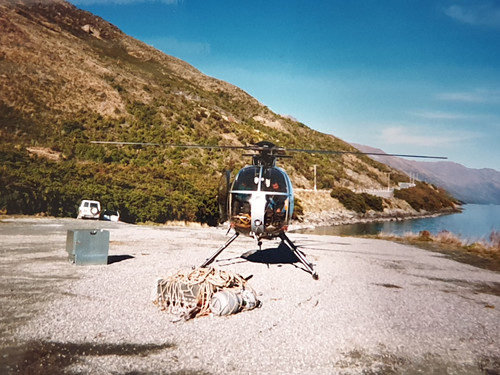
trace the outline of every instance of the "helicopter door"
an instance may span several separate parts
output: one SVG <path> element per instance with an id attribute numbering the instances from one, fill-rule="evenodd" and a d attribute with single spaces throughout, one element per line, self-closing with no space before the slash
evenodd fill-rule
<path id="1" fill-rule="evenodd" d="M 285 171 L 277 167 L 273 167 L 267 168 L 263 171 L 261 190 L 267 193 L 266 194 L 265 222 L 266 232 L 272 233 L 280 231 L 289 224 L 293 208 L 293 195 L 290 181 Z"/>
<path id="2" fill-rule="evenodd" d="M 229 191 L 230 185 L 231 171 L 226 170 L 221 177 L 219 184 L 218 194 L 219 214 L 219 222 L 222 223 L 226 222 L 228 219 L 228 207 Z"/>
<path id="3" fill-rule="evenodd" d="M 240 170 L 234 181 L 230 192 L 229 207 L 230 211 L 229 214 L 232 224 L 237 231 L 242 231 L 248 233 L 251 231 L 252 210 L 251 205 L 251 200 L 253 195 L 258 189 L 258 185 L 260 178 L 260 167 L 256 166 L 249 166 Z"/>

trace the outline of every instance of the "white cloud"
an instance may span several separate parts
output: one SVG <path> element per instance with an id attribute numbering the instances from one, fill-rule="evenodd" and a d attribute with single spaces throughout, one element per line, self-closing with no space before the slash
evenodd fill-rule
<path id="1" fill-rule="evenodd" d="M 500 28 L 500 6 L 491 2 L 482 2 L 478 1 L 467 5 L 454 5 L 447 7 L 444 11 L 446 15 L 460 22 L 476 26 L 482 26 L 487 27 Z"/>
<path id="2" fill-rule="evenodd" d="M 437 99 L 441 100 L 461 102 L 478 103 L 482 102 L 486 99 L 482 96 L 477 94 L 478 93 L 468 92 L 449 92 L 447 93 L 442 93 L 437 95 Z"/>
<path id="3" fill-rule="evenodd" d="M 447 101 L 469 103 L 500 103 L 500 90 L 494 89 L 475 89 L 477 90 L 467 91 L 446 92 L 435 95 L 437 99 Z"/>
<path id="4" fill-rule="evenodd" d="M 441 146 L 446 145 L 448 146 L 479 137 L 480 135 L 476 133 L 458 130 L 440 130 L 430 127 L 414 127 L 393 126 L 382 129 L 380 138 L 387 144 L 393 144 L 419 146 Z"/>
<path id="5" fill-rule="evenodd" d="M 447 112 L 437 111 L 422 111 L 420 112 L 412 112 L 411 114 L 417 117 L 423 118 L 429 120 L 468 120 L 473 119 L 473 116 L 467 115 L 460 113 Z"/>

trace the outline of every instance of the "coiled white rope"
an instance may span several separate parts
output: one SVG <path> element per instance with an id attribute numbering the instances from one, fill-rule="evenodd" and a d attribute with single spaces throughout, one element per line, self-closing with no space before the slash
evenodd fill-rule
<path id="1" fill-rule="evenodd" d="M 240 275 L 229 271 L 219 270 L 211 267 L 209 268 L 198 268 L 186 270 L 181 270 L 173 275 L 158 281 L 156 293 L 156 297 L 152 302 L 162 310 L 166 310 L 171 313 L 179 315 L 187 320 L 196 317 L 210 314 L 210 301 L 214 293 L 223 289 L 230 289 L 234 291 L 239 291 L 248 289 L 255 293 L 244 278 Z"/>

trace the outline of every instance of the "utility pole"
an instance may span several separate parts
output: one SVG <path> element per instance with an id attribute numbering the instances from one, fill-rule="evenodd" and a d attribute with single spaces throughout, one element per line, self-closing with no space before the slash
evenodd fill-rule
<path id="1" fill-rule="evenodd" d="M 387 191 L 390 191 L 390 174 L 392 173 L 387 173 L 388 184 L 387 187 Z"/>
<path id="2" fill-rule="evenodd" d="M 313 165 L 314 171 L 314 191 L 317 191 L 317 187 L 316 174 L 316 169 L 317 165 Z"/>

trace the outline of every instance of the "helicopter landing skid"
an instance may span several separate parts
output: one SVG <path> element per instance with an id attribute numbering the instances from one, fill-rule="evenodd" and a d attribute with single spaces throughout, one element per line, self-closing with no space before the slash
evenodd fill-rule
<path id="1" fill-rule="evenodd" d="M 284 232 L 281 232 L 279 236 L 284 243 L 290 248 L 300 261 L 305 267 L 309 273 L 311 273 L 314 280 L 318 280 L 319 276 L 317 272 L 313 269 L 313 265 L 307 260 L 305 256 L 292 241 L 288 238 Z"/>
<path id="2" fill-rule="evenodd" d="M 235 234 L 225 242 L 225 244 L 216 251 L 211 257 L 207 258 L 205 262 L 201 265 L 201 268 L 204 268 L 213 262 L 222 251 L 226 248 L 238 237 L 240 233 L 239 232 L 235 232 Z"/>

